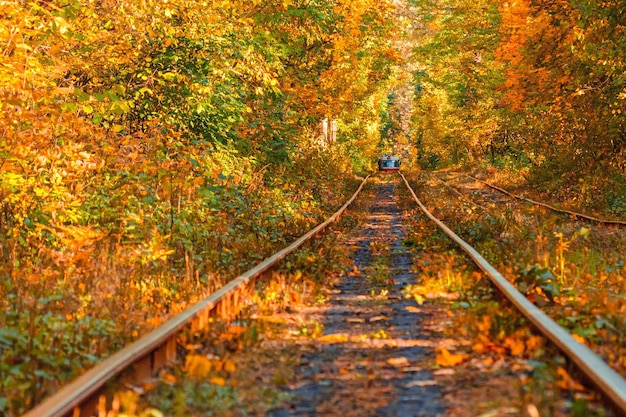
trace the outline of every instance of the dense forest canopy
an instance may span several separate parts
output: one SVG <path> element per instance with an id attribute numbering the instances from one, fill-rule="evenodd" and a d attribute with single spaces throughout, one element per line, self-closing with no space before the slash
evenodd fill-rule
<path id="1" fill-rule="evenodd" d="M 415 142 L 419 144 L 421 166 L 434 167 L 452 163 L 488 163 L 530 171 L 535 179 L 548 183 L 554 188 L 577 181 L 587 184 L 577 186 L 576 193 L 591 198 L 606 197 L 610 210 L 623 213 L 626 207 L 624 197 L 626 158 L 625 102 L 626 96 L 626 6 L 621 1 L 539 1 L 527 0 L 505 1 L 412 1 L 416 18 L 412 33 L 416 48 L 413 58 L 419 67 L 413 72 L 417 110 L 414 115 Z"/>
<path id="2" fill-rule="evenodd" d="M 0 2 L 0 345 L 2 359 L 0 409 L 24 410 L 54 388 L 51 375 L 61 367 L 67 380 L 78 372 L 66 362 L 69 348 L 87 365 L 121 343 L 117 336 L 137 337 L 132 317 L 149 315 L 158 323 L 160 315 L 146 308 L 173 312 L 212 285 L 218 285 L 217 274 L 231 276 L 312 226 L 341 201 L 353 175 L 371 171 L 377 154 L 394 151 L 407 159 L 404 168 L 439 168 L 456 164 L 476 168 L 489 164 L 512 168 L 556 188 L 568 183 L 586 198 L 601 199 L 613 213 L 626 213 L 626 127 L 626 35 L 626 5 L 620 0 L 495 0 L 231 0 L 227 1 L 149 0 L 10 0 Z"/>
<path id="3" fill-rule="evenodd" d="M 390 2 L 268 1 L 153 2 L 152 1 L 88 1 L 4 2 L 2 12 L 3 61 L 0 70 L 2 166 L 0 196 L 3 202 L 2 242 L 3 272 L 9 275 L 42 268 L 31 264 L 30 257 L 60 256 L 68 248 L 67 235 L 75 235 L 76 246 L 115 234 L 118 242 L 144 242 L 147 235 L 170 248 L 149 257 L 163 258 L 178 245 L 190 246 L 192 242 L 176 242 L 195 216 L 206 210 L 208 223 L 223 215 L 222 193 L 271 187 L 276 175 L 308 159 L 335 159 L 340 173 L 371 164 L 369 160 L 376 152 L 369 138 L 378 134 L 378 110 L 399 59 L 393 47 L 392 22 L 395 13 Z M 334 120 L 341 132 L 335 144 L 320 134 L 319 124 L 325 119 Z M 321 173 L 296 171 L 311 179 Z"/>

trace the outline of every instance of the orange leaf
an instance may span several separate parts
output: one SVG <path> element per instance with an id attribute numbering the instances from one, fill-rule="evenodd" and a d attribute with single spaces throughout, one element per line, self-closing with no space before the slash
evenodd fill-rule
<path id="1" fill-rule="evenodd" d="M 346 321 L 350 323 L 365 323 L 365 319 L 363 318 L 347 318 L 347 320 Z"/>
<path id="2" fill-rule="evenodd" d="M 221 386 L 224 386 L 226 382 L 224 378 L 218 377 L 214 377 L 210 379 L 210 383 Z"/>
<path id="3" fill-rule="evenodd" d="M 229 360 L 225 360 L 224 362 L 223 369 L 228 372 L 235 372 L 236 370 L 236 366 L 233 362 Z"/>
<path id="4" fill-rule="evenodd" d="M 358 269 L 356 265 L 354 265 L 351 271 L 347 274 L 348 276 L 357 277 L 361 275 L 361 273 Z"/>
<path id="5" fill-rule="evenodd" d="M 211 360 L 204 356 L 200 355 L 187 355 L 185 362 L 184 370 L 192 377 L 197 378 L 205 378 L 211 371 L 213 364 Z"/>
<path id="6" fill-rule="evenodd" d="M 557 373 L 560 377 L 560 379 L 557 383 L 557 386 L 564 390 L 577 391 L 583 391 L 586 389 L 582 385 L 573 379 L 567 372 L 564 368 L 560 367 L 557 369 Z"/>
<path id="7" fill-rule="evenodd" d="M 247 328 L 243 326 L 237 325 L 233 325 L 228 328 L 228 332 L 238 336 L 246 332 Z"/>
<path id="8" fill-rule="evenodd" d="M 198 187 L 204 184 L 204 178 L 202 177 L 196 177 L 193 182 L 193 185 L 197 187 Z"/>
<path id="9" fill-rule="evenodd" d="M 481 353 L 485 352 L 487 350 L 485 345 L 481 342 L 476 342 L 472 347 L 472 349 L 474 352 Z"/>
<path id="10" fill-rule="evenodd" d="M 525 349 L 524 341 L 516 338 L 510 337 L 506 337 L 504 341 L 504 345 L 510 349 L 512 355 L 516 356 L 524 353 Z"/>
<path id="11" fill-rule="evenodd" d="M 543 339 L 543 337 L 539 336 L 531 336 L 526 342 L 526 346 L 528 351 L 532 351 L 535 350 L 541 346 Z"/>
<path id="12" fill-rule="evenodd" d="M 436 348 L 436 361 L 437 365 L 444 367 L 457 365 L 463 362 L 470 357 L 466 354 L 453 354 L 449 352 L 446 348 Z"/>
<path id="13" fill-rule="evenodd" d="M 328 343 L 344 343 L 349 341 L 349 339 L 348 335 L 340 333 L 336 334 L 330 334 L 321 336 L 317 338 L 318 341 Z"/>
<path id="14" fill-rule="evenodd" d="M 482 320 L 477 322 L 476 324 L 478 328 L 481 332 L 487 333 L 490 330 L 491 326 L 491 320 L 490 316 L 486 315 L 482 316 Z"/>
<path id="15" fill-rule="evenodd" d="M 395 367 L 406 367 L 410 365 L 410 363 L 407 358 L 403 357 L 399 357 L 395 358 L 391 358 L 387 360 L 387 363 Z"/>
<path id="16" fill-rule="evenodd" d="M 161 376 L 162 380 L 170 384 L 174 384 L 178 381 L 177 380 L 176 376 L 168 373 L 166 373 Z"/>

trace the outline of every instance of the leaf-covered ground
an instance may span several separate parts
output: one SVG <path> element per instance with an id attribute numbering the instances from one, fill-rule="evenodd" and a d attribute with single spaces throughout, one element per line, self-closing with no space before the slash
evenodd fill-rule
<path id="1" fill-rule="evenodd" d="M 235 323 L 217 325 L 211 339 L 188 336 L 186 357 L 147 385 L 138 386 L 119 403 L 115 411 L 135 415 L 250 415 L 291 416 L 326 415 L 433 416 L 580 415 L 613 415 L 600 404 L 596 395 L 578 382 L 562 357 L 544 342 L 508 304 L 499 304 L 492 288 L 465 257 L 415 209 L 394 177 L 376 178 L 336 232 L 324 242 L 292 262 L 289 268 L 275 275 L 259 294 L 256 307 Z M 318 264 L 321 257 L 334 266 L 315 276 L 315 268 L 302 273 L 303 264 Z M 424 184 L 420 190 L 432 197 L 437 195 Z"/>

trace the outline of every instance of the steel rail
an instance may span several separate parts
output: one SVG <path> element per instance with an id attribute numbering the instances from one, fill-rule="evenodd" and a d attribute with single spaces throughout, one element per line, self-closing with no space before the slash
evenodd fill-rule
<path id="1" fill-rule="evenodd" d="M 544 335 L 553 343 L 582 371 L 585 376 L 603 392 L 617 408 L 626 414 L 626 381 L 596 354 L 586 346 L 578 342 L 565 330 L 525 297 L 472 247 L 457 235 L 442 222 L 430 213 L 418 198 L 403 174 L 399 173 L 412 196 L 423 212 L 469 255 L 479 268 L 484 271 L 498 288 L 540 332 Z"/>
<path id="2" fill-rule="evenodd" d="M 370 176 L 368 175 L 348 201 L 341 208 L 325 221 L 314 228 L 288 246 L 269 257 L 254 267 L 237 277 L 203 300 L 175 316 L 141 338 L 104 360 L 21 417 L 49 417 L 82 416 L 87 414 L 82 407 L 96 402 L 106 383 L 142 361 L 147 362 L 139 365 L 143 374 L 138 379 L 148 376 L 158 369 L 176 358 L 176 335 L 188 325 L 201 329 L 205 327 L 209 321 L 209 313 L 217 309 L 221 315 L 226 315 L 227 309 L 238 308 L 238 291 L 243 289 L 246 284 L 268 270 L 305 243 L 310 240 L 339 218 L 352 203 L 360 193 Z M 231 306 L 223 305 L 231 301 Z"/>
<path id="3" fill-rule="evenodd" d="M 463 200 L 475 206 L 480 208 L 490 214 L 491 214 L 491 210 L 481 204 L 474 201 L 468 198 L 462 193 L 452 186 L 448 184 L 443 180 L 434 175 L 430 176 L 437 181 L 438 181 L 446 187 L 452 191 Z M 500 215 L 502 217 L 503 217 L 501 213 Z"/>
<path id="4" fill-rule="evenodd" d="M 596 217 L 564 209 L 560 209 L 545 203 L 534 200 L 514 194 L 504 189 L 479 179 L 467 174 L 461 174 L 481 183 L 487 186 L 511 197 L 512 198 L 527 201 L 533 204 L 541 206 L 553 211 L 568 214 L 580 218 L 603 224 L 626 225 L 626 221 L 601 219 Z"/>

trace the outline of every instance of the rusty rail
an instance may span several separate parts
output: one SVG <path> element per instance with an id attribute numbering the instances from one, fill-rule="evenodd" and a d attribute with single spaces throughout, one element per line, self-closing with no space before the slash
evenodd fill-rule
<path id="1" fill-rule="evenodd" d="M 560 349 L 597 388 L 606 395 L 621 412 L 626 413 L 626 381 L 596 354 L 586 346 L 576 341 L 571 335 L 525 297 L 472 247 L 457 235 L 443 223 L 431 214 L 418 198 L 404 175 L 399 173 L 405 184 L 422 211 L 470 256 L 477 266 L 486 273 L 494 284 L 538 330 Z"/>
<path id="2" fill-rule="evenodd" d="M 144 379 L 155 371 L 176 358 L 176 338 L 179 332 L 189 325 L 196 330 L 205 329 L 212 315 L 226 316 L 237 313 L 240 308 L 240 295 L 247 284 L 274 266 L 288 255 L 313 238 L 341 216 L 361 192 L 369 177 L 367 176 L 349 200 L 329 218 L 288 246 L 239 276 L 206 298 L 179 314 L 141 338 L 101 362 L 24 415 L 22 417 L 63 417 L 71 415 L 75 417 L 89 415 L 94 410 L 107 383 L 127 370 L 133 368 L 136 380 Z"/>

